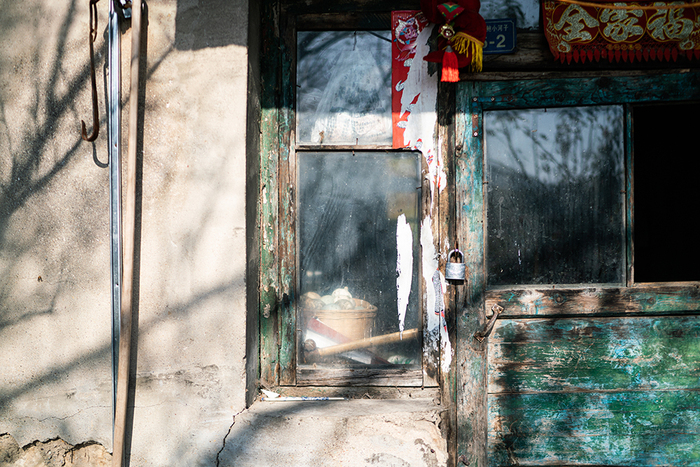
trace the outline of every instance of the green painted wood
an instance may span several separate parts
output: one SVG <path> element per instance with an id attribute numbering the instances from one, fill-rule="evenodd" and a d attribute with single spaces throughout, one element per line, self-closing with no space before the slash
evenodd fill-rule
<path id="1" fill-rule="evenodd" d="M 513 319 L 499 320 L 489 344 L 489 465 L 606 465 L 627 466 L 675 465 L 679 466 L 700 465 L 700 319 L 696 316 L 575 319 Z"/>
<path id="2" fill-rule="evenodd" d="M 700 73 L 695 70 L 680 74 L 652 74 L 629 77 L 611 76 L 592 78 L 583 77 L 579 78 L 517 81 L 481 82 L 476 83 L 476 94 L 485 109 L 504 109 L 532 107 L 536 108 L 575 105 L 613 104 L 617 103 L 691 100 L 700 98 Z"/>
<path id="3" fill-rule="evenodd" d="M 482 253 L 481 262 L 470 266 L 470 284 L 465 315 L 458 320 L 458 404 L 458 449 L 470 463 L 474 443 L 478 443 L 479 412 L 471 404 L 480 397 L 479 376 L 485 361 L 470 343 L 470 331 L 476 327 L 474 317 L 498 304 L 505 308 L 492 335 L 488 351 L 488 465 L 700 465 L 700 331 L 700 289 L 696 283 L 633 286 L 632 270 L 627 271 L 624 283 L 612 286 L 570 287 L 523 287 L 485 291 Z M 458 119 L 458 189 L 465 191 L 457 201 L 460 233 L 470 239 L 478 222 L 483 224 L 484 206 L 481 185 L 482 167 L 481 109 L 501 109 L 687 100 L 700 98 L 700 75 L 696 71 L 681 74 L 516 81 L 459 83 L 457 100 Z M 633 198 L 631 121 L 628 117 L 626 153 L 627 179 L 626 192 L 627 211 L 625 227 L 629 241 L 633 232 Z M 484 297 L 482 310 L 470 310 L 480 295 Z M 634 252 L 628 242 L 625 255 L 631 265 Z M 472 244 L 484 250 L 483 239 Z"/>
<path id="4" fill-rule="evenodd" d="M 489 341 L 489 393 L 576 391 L 664 390 L 679 389 L 700 390 L 700 319 L 696 316 L 679 317 L 579 319 L 529 319 L 499 320 Z"/>
<path id="5" fill-rule="evenodd" d="M 278 92 L 279 86 L 279 32 L 274 26 L 279 13 L 274 1 L 264 1 L 261 10 L 263 29 L 262 55 L 266 59 L 261 61 L 262 94 L 261 98 L 262 114 L 261 130 L 260 189 L 261 234 L 260 267 L 260 377 L 263 384 L 275 386 L 279 383 L 278 365 L 279 361 L 278 309 L 279 271 L 277 262 L 278 238 L 278 164 L 280 143 L 279 138 Z"/>
<path id="6" fill-rule="evenodd" d="M 494 395 L 489 398 L 489 464 L 493 466 L 516 465 L 600 465 L 623 466 L 700 466 L 700 391 L 675 391 L 626 392 L 612 393 L 555 393 Z"/>
<path id="7" fill-rule="evenodd" d="M 457 312 L 457 339 L 455 352 L 457 361 L 456 390 L 457 424 L 457 458 L 468 465 L 483 467 L 487 464 L 486 442 L 487 430 L 486 391 L 487 349 L 485 343 L 481 343 L 474 338 L 474 334 L 482 329 L 485 319 L 483 311 L 485 278 L 484 271 L 484 211 L 482 138 L 473 136 L 473 130 L 481 134 L 480 118 L 474 121 L 472 117 L 481 113 L 478 103 L 473 102 L 473 83 L 460 83 L 457 88 L 456 121 L 456 167 L 455 180 L 458 242 L 464 253 L 469 276 L 465 289 L 464 307 L 460 307 Z"/>
<path id="8" fill-rule="evenodd" d="M 485 306 L 488 311 L 496 303 L 506 308 L 501 318 L 536 316 L 565 316 L 588 315 L 594 316 L 660 314 L 674 314 L 695 313 L 700 310 L 700 288 L 696 283 L 686 285 L 668 285 L 660 286 L 650 285 L 630 287 L 600 287 L 554 288 L 550 287 L 498 289 L 488 291 Z"/>
<path id="9" fill-rule="evenodd" d="M 260 139 L 262 122 L 261 81 L 259 61 L 250 61 L 248 71 L 248 89 L 246 133 L 246 187 L 245 191 L 246 215 L 246 257 L 247 265 L 245 274 L 246 316 L 246 354 L 245 365 L 246 369 L 245 382 L 246 407 L 251 406 L 258 394 L 260 371 L 260 280 L 261 274 L 260 261 L 261 245 L 260 247 L 261 218 L 260 185 L 261 181 L 260 166 L 261 143 Z M 259 57 L 261 44 L 260 29 L 260 12 L 258 3 L 250 4 L 249 14 L 250 36 L 248 44 L 249 57 Z"/>
<path id="10" fill-rule="evenodd" d="M 297 264 L 296 249 L 296 193 L 297 181 L 296 158 L 293 152 L 295 124 L 295 70 L 294 59 L 296 47 L 296 39 L 295 16 L 283 11 L 280 19 L 281 25 L 281 36 L 279 53 L 280 59 L 280 67 L 279 138 L 279 173 L 278 177 L 279 201 L 279 211 L 278 215 L 280 232 L 278 242 L 278 256 L 280 276 L 281 302 L 279 320 L 280 346 L 279 357 L 280 368 L 279 381 L 280 385 L 293 385 L 296 381 L 296 362 L 297 350 L 295 292 L 297 288 L 296 277 Z"/>

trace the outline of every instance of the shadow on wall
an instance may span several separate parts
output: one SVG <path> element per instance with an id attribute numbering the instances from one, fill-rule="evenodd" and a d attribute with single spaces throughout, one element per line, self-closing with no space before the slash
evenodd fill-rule
<path id="1" fill-rule="evenodd" d="M 65 187 L 56 200 L 68 195 L 71 203 L 60 204 L 60 209 L 44 196 L 49 188 L 65 182 L 66 173 L 76 165 L 89 149 L 81 142 L 79 131 L 65 132 L 66 126 L 88 115 L 82 108 L 78 111 L 75 103 L 84 101 L 81 90 L 87 89 L 89 70 L 87 63 L 67 71 L 67 64 L 73 60 L 68 44 L 68 34 L 74 22 L 69 19 L 76 14 L 76 1 L 67 4 L 65 18 L 58 28 L 51 64 L 44 65 L 38 52 L 27 59 L 20 52 L 13 56 L 0 57 L 0 67 L 12 69 L 21 77 L 5 87 L 0 81 L 0 197 L 0 252 L 3 258 L 0 282 L 0 329 L 40 315 L 50 314 L 61 289 L 95 276 L 95 271 L 85 271 L 81 277 L 69 264 L 67 251 L 88 251 L 96 247 L 94 239 L 103 226 L 96 222 L 87 222 L 90 211 L 101 193 L 100 180 L 83 180 Z M 5 21 L 0 22 L 0 30 L 8 31 L 8 35 L 0 35 L 1 42 L 13 34 L 21 34 L 21 8 L 9 8 L 8 17 L 17 19 L 16 31 Z M 17 296 L 18 282 L 35 283 L 32 289 L 37 299 L 30 302 Z M 29 278 L 26 256 L 32 254 L 42 258 L 46 264 L 29 269 L 33 275 Z M 47 37 L 39 36 L 36 40 L 35 50 L 49 49 L 52 45 Z M 83 228 L 68 233 L 64 228 L 68 217 Z M 28 83 L 21 80 L 22 73 L 35 75 L 35 79 Z M 49 268 L 62 274 L 61 280 L 47 272 Z M 56 232 L 62 233 L 60 242 L 53 238 Z M 37 12 L 39 18 L 47 13 Z"/>
<path id="2" fill-rule="evenodd" d="M 247 28 L 236 27 L 237 19 L 246 17 L 248 13 L 247 2 L 219 0 L 177 0 L 175 48 L 179 50 L 197 50 L 210 47 L 220 47 L 230 45 L 238 45 L 245 46 L 247 42 Z"/>
<path id="3" fill-rule="evenodd" d="M 18 432 L 17 439 L 42 427 L 63 437 L 84 439 L 82 433 L 92 429 L 90 436 L 106 438 L 110 430 L 108 415 L 85 428 L 89 415 L 76 416 L 84 410 L 109 411 L 108 367 L 110 359 L 108 280 L 108 191 L 106 157 L 105 95 L 101 76 L 98 80 L 101 126 L 99 138 L 92 144 L 80 140 L 80 119 L 85 119 L 91 132 L 88 62 L 85 21 L 87 9 L 76 0 L 57 6 L 41 1 L 5 4 L 0 20 L 0 351 L 0 432 Z M 210 300 L 232 300 L 243 277 L 232 275 L 194 294 L 169 302 L 167 314 L 143 318 L 138 329 L 143 333 L 176 325 L 204 308 Z M 198 37 L 190 33 L 191 46 L 208 43 L 207 16 L 219 11 L 220 18 L 237 18 L 237 7 L 227 7 L 224 2 L 199 2 L 207 4 L 201 13 L 194 12 L 188 29 L 205 31 Z M 104 39 L 106 5 L 101 3 L 96 52 L 96 73 L 103 74 L 106 51 Z M 187 233 L 189 252 L 203 242 L 204 232 L 214 215 L 208 211 Z M 168 48 L 148 66 L 141 65 L 144 84 L 173 49 Z M 244 43 L 245 31 L 231 31 L 217 45 Z M 203 399 L 202 405 L 220 406 L 218 393 Z M 185 339 L 185 326 L 170 334 L 174 343 Z M 163 180 L 172 180 L 176 165 L 163 169 Z M 166 191 L 168 183 L 160 183 L 159 188 Z"/>

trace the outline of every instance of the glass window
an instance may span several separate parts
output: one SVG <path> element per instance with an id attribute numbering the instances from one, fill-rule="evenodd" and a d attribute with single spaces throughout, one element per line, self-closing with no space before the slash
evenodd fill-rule
<path id="1" fill-rule="evenodd" d="M 420 197 L 420 159 L 417 153 L 381 152 L 299 152 L 299 165 L 300 308 L 299 317 L 303 324 L 305 360 L 344 366 L 354 364 L 420 364 L 420 307 L 418 273 L 419 259 L 418 221 Z M 366 338 L 384 336 L 385 342 L 378 345 L 370 345 Z M 352 350 L 343 352 L 341 344 L 356 343 Z"/>
<path id="2" fill-rule="evenodd" d="M 624 279 L 625 250 L 624 223 L 624 114 L 622 105 L 549 109 L 505 110 L 484 112 L 487 189 L 487 271 L 489 285 L 530 284 L 623 283 Z"/>
<path id="3" fill-rule="evenodd" d="M 391 145 L 392 140 L 391 113 L 391 44 L 389 31 L 309 31 L 297 33 L 297 142 L 301 144 L 328 145 Z"/>

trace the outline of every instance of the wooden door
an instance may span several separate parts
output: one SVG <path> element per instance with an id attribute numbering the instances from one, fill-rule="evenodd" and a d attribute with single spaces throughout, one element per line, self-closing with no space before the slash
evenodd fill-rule
<path id="1" fill-rule="evenodd" d="M 687 234 L 664 237 L 663 242 L 680 242 L 685 249 L 657 260 L 644 281 L 635 280 L 635 261 L 645 262 L 649 253 L 635 255 L 635 243 L 641 244 L 645 232 L 635 232 L 635 213 L 655 212 L 667 231 L 685 220 L 658 216 L 676 201 L 698 206 L 698 192 L 672 184 L 663 186 L 674 195 L 654 208 L 636 206 L 635 180 L 643 178 L 640 170 L 635 171 L 635 146 L 649 146 L 651 139 L 635 138 L 635 117 L 642 119 L 638 106 L 698 99 L 699 88 L 696 74 L 684 75 L 511 82 L 462 82 L 457 95 L 457 207 L 460 245 L 465 245 L 469 276 L 464 309 L 458 315 L 457 372 L 457 458 L 461 465 L 603 465 L 626 466 L 659 465 L 700 465 L 700 293 L 700 268 L 683 266 L 688 261 L 698 264 L 697 254 Z M 683 153 L 687 142 L 663 145 L 676 159 L 645 155 L 644 171 L 655 172 L 658 164 L 676 163 L 678 174 L 697 165 L 696 159 Z M 475 337 L 483 330 L 494 304 L 504 307 L 490 336 L 482 342 Z M 697 107 L 672 108 L 667 115 L 692 111 L 662 132 L 667 135 L 691 119 Z M 488 153 L 500 150 L 506 154 L 500 172 L 492 170 L 499 160 Z M 493 121 L 489 124 L 489 111 L 509 111 Z M 506 179 L 515 181 L 516 189 L 501 191 Z M 553 180 L 554 172 L 568 172 L 564 182 Z M 503 145 L 494 140 L 497 131 L 505 132 Z M 539 158 L 526 159 L 527 152 L 539 152 Z M 672 274 L 678 267 L 684 270 L 681 279 Z M 588 157 L 595 152 L 607 154 L 602 159 Z M 577 128 L 588 120 L 592 129 Z M 609 153 L 616 153 L 617 161 L 610 162 Z"/>

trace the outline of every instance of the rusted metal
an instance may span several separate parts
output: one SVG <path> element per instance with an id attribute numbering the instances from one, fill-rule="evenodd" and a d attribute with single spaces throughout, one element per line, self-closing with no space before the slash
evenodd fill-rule
<path id="1" fill-rule="evenodd" d="M 482 331 L 475 333 L 474 337 L 480 342 L 483 342 L 485 338 L 489 336 L 492 331 L 496 321 L 499 315 L 503 312 L 504 308 L 497 304 L 494 304 L 491 309 L 493 313 L 490 319 Z"/>
<path id="2" fill-rule="evenodd" d="M 98 0 L 90 0 L 89 9 L 90 13 L 89 28 L 89 44 L 90 66 L 93 120 L 93 132 L 88 136 L 85 122 L 81 120 L 81 136 L 83 140 L 90 142 L 95 141 L 99 134 L 99 111 L 94 56 L 94 42 L 97 36 L 98 20 L 97 7 L 96 7 Z"/>

